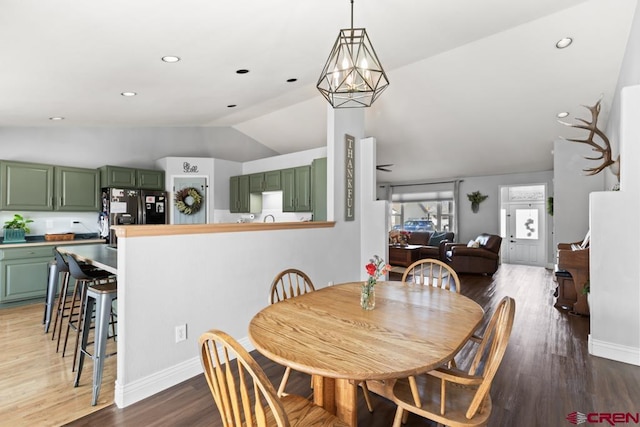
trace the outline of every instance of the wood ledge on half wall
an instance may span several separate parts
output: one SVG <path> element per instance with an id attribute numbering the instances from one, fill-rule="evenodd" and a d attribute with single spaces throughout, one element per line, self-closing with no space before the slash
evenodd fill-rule
<path id="1" fill-rule="evenodd" d="M 170 235 L 179 235 L 196 234 L 259 231 L 324 228 L 331 228 L 335 226 L 335 221 L 299 221 L 297 222 L 253 223 L 226 223 L 204 224 L 168 225 L 124 225 L 112 226 L 111 229 L 116 230 L 116 237 L 144 237 Z"/>

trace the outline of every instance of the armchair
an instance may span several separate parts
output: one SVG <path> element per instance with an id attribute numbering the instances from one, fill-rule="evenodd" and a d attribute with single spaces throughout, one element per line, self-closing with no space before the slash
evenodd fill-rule
<path id="1" fill-rule="evenodd" d="M 446 243 L 445 250 L 446 262 L 458 273 L 471 273 L 492 275 L 497 271 L 499 263 L 499 255 L 502 238 L 497 235 L 482 233 L 475 240 L 479 247 L 470 247 L 466 244 L 458 243 Z"/>

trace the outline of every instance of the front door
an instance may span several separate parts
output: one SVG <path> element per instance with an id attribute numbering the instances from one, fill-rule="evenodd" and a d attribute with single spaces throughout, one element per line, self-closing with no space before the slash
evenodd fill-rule
<path id="1" fill-rule="evenodd" d="M 544 208 L 544 203 L 538 202 L 524 203 L 510 204 L 508 208 L 508 235 L 506 236 L 508 251 L 508 262 L 514 264 L 521 264 L 541 266 L 546 265 L 545 259 Z"/>
<path id="2" fill-rule="evenodd" d="M 207 220 L 207 188 L 206 177 L 192 177 L 174 177 L 173 179 L 172 224 L 204 224 Z"/>

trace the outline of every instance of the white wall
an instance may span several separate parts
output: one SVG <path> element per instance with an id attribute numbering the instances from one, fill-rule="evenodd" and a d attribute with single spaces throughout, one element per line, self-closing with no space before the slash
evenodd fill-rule
<path id="1" fill-rule="evenodd" d="M 467 242 L 475 238 L 481 233 L 500 234 L 500 195 L 499 191 L 501 186 L 527 184 L 547 184 L 548 189 L 552 189 L 553 179 L 552 171 L 498 175 L 479 177 L 467 177 L 460 183 L 459 198 L 460 207 L 459 212 L 459 229 L 454 240 L 461 242 Z M 481 204 L 478 213 L 472 213 L 471 205 L 466 195 L 479 190 L 482 194 L 490 196 Z M 552 231 L 547 220 L 547 241 L 552 242 Z M 552 255 L 548 254 L 548 258 Z"/>
<path id="2" fill-rule="evenodd" d="M 363 113 L 357 109 L 329 111 L 329 134 L 327 144 L 328 169 L 332 184 L 328 188 L 328 200 L 334 210 L 327 213 L 337 221 L 334 228 L 203 234 L 179 236 L 120 238 L 118 253 L 118 314 L 118 367 L 116 386 L 116 402 L 121 408 L 201 372 L 197 346 L 198 335 L 211 328 L 220 328 L 235 336 L 247 349 L 252 347 L 247 335 L 248 321 L 267 304 L 267 292 L 272 278 L 281 270 L 291 267 L 300 268 L 311 277 L 316 287 L 321 288 L 332 282 L 336 283 L 365 279 L 363 253 L 368 258 L 386 246 L 386 234 L 380 233 L 378 238 L 361 240 L 361 226 L 365 224 L 377 233 L 378 228 L 384 229 L 384 202 L 373 201 L 375 181 L 370 172 L 375 168 L 375 144 L 370 139 L 363 150 L 359 141 L 363 133 Z M 356 220 L 344 222 L 344 133 L 355 136 L 357 144 Z M 174 341 L 174 326 L 187 323 L 188 340 L 177 345 Z M 360 301 L 353 301 L 355 310 Z"/>
<path id="3" fill-rule="evenodd" d="M 557 248 L 557 243 L 568 243 L 582 241 L 589 228 L 589 194 L 594 191 L 602 191 L 605 185 L 604 174 L 600 173 L 592 176 L 587 176 L 584 169 L 595 167 L 597 162 L 585 159 L 585 156 L 592 157 L 593 153 L 586 145 L 557 139 L 554 143 L 554 182 L 553 186 L 554 198 L 554 232 L 553 247 Z"/>
<path id="4" fill-rule="evenodd" d="M 310 165 L 314 159 L 326 157 L 327 155 L 327 148 L 325 147 L 318 148 L 291 153 L 245 162 L 242 165 L 242 174 L 249 174 L 293 167 Z"/>
<path id="5" fill-rule="evenodd" d="M 640 113 L 640 85 L 623 89 L 621 99 L 621 111 L 620 140 L 622 167 L 621 172 L 620 191 L 593 192 L 590 199 L 591 229 L 590 262 L 590 313 L 591 333 L 589 339 L 590 354 L 633 364 L 640 365 L 640 248 L 638 244 L 640 240 L 640 225 L 638 219 L 638 213 L 640 209 L 640 169 L 636 167 L 640 162 L 640 122 L 636 119 Z"/>
<path id="6" fill-rule="evenodd" d="M 131 167 L 146 168 L 154 168 L 156 159 L 167 157 L 200 157 L 217 158 L 242 162 L 276 155 L 277 153 L 234 129 L 225 127 L 203 128 L 186 127 L 120 128 L 96 127 L 74 128 L 20 128 L 0 127 L 0 159 L 94 168 L 109 164 Z"/>

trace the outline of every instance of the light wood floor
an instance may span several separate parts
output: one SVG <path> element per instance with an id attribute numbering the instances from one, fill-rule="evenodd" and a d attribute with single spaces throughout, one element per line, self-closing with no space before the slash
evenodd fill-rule
<path id="1" fill-rule="evenodd" d="M 482 305 L 489 314 L 504 294 L 514 297 L 517 305 L 514 329 L 507 352 L 491 390 L 494 406 L 489 426 L 559 426 L 570 425 L 565 418 L 570 412 L 640 412 L 640 367 L 590 356 L 587 351 L 588 319 L 571 315 L 553 308 L 555 284 L 551 272 L 541 268 L 503 264 L 493 278 L 478 276 L 462 276 L 462 292 Z M 90 375 L 83 376 L 83 387 L 73 390 L 69 356 L 62 362 L 51 346 L 41 327 L 42 307 L 41 303 L 36 307 L 26 307 L 0 311 L 2 358 L 0 362 L 0 425 L 58 425 L 91 412 L 90 401 Z M 221 421 L 203 376 L 198 376 L 125 409 L 105 405 L 113 398 L 114 361 L 112 357 L 100 397 L 101 410 L 72 422 L 72 426 L 222 426 Z M 361 398 L 359 404 L 359 425 L 370 427 L 390 426 L 395 412 L 394 404 L 374 395 L 374 414 L 368 413 Z M 303 395 L 310 395 L 308 376 L 294 372 L 287 391 Z M 284 369 L 253 351 L 254 356 L 275 384 L 279 381 Z M 426 426 L 432 424 L 411 415 L 406 426 Z"/>
<path id="2" fill-rule="evenodd" d="M 71 371 L 75 336 L 70 336 L 65 357 L 61 357 L 62 351 L 56 354 L 56 341 L 51 341 L 52 327 L 46 335 L 42 323 L 44 306 L 43 302 L 17 307 L 0 309 L 0 426 L 59 426 L 112 404 L 114 397 L 114 387 L 116 372 L 116 357 L 106 358 L 103 384 L 96 407 L 90 405 L 91 397 L 93 361 L 86 359 L 79 387 L 74 388 L 75 373 Z M 111 339 L 107 351 L 114 351 L 115 343 Z"/>

